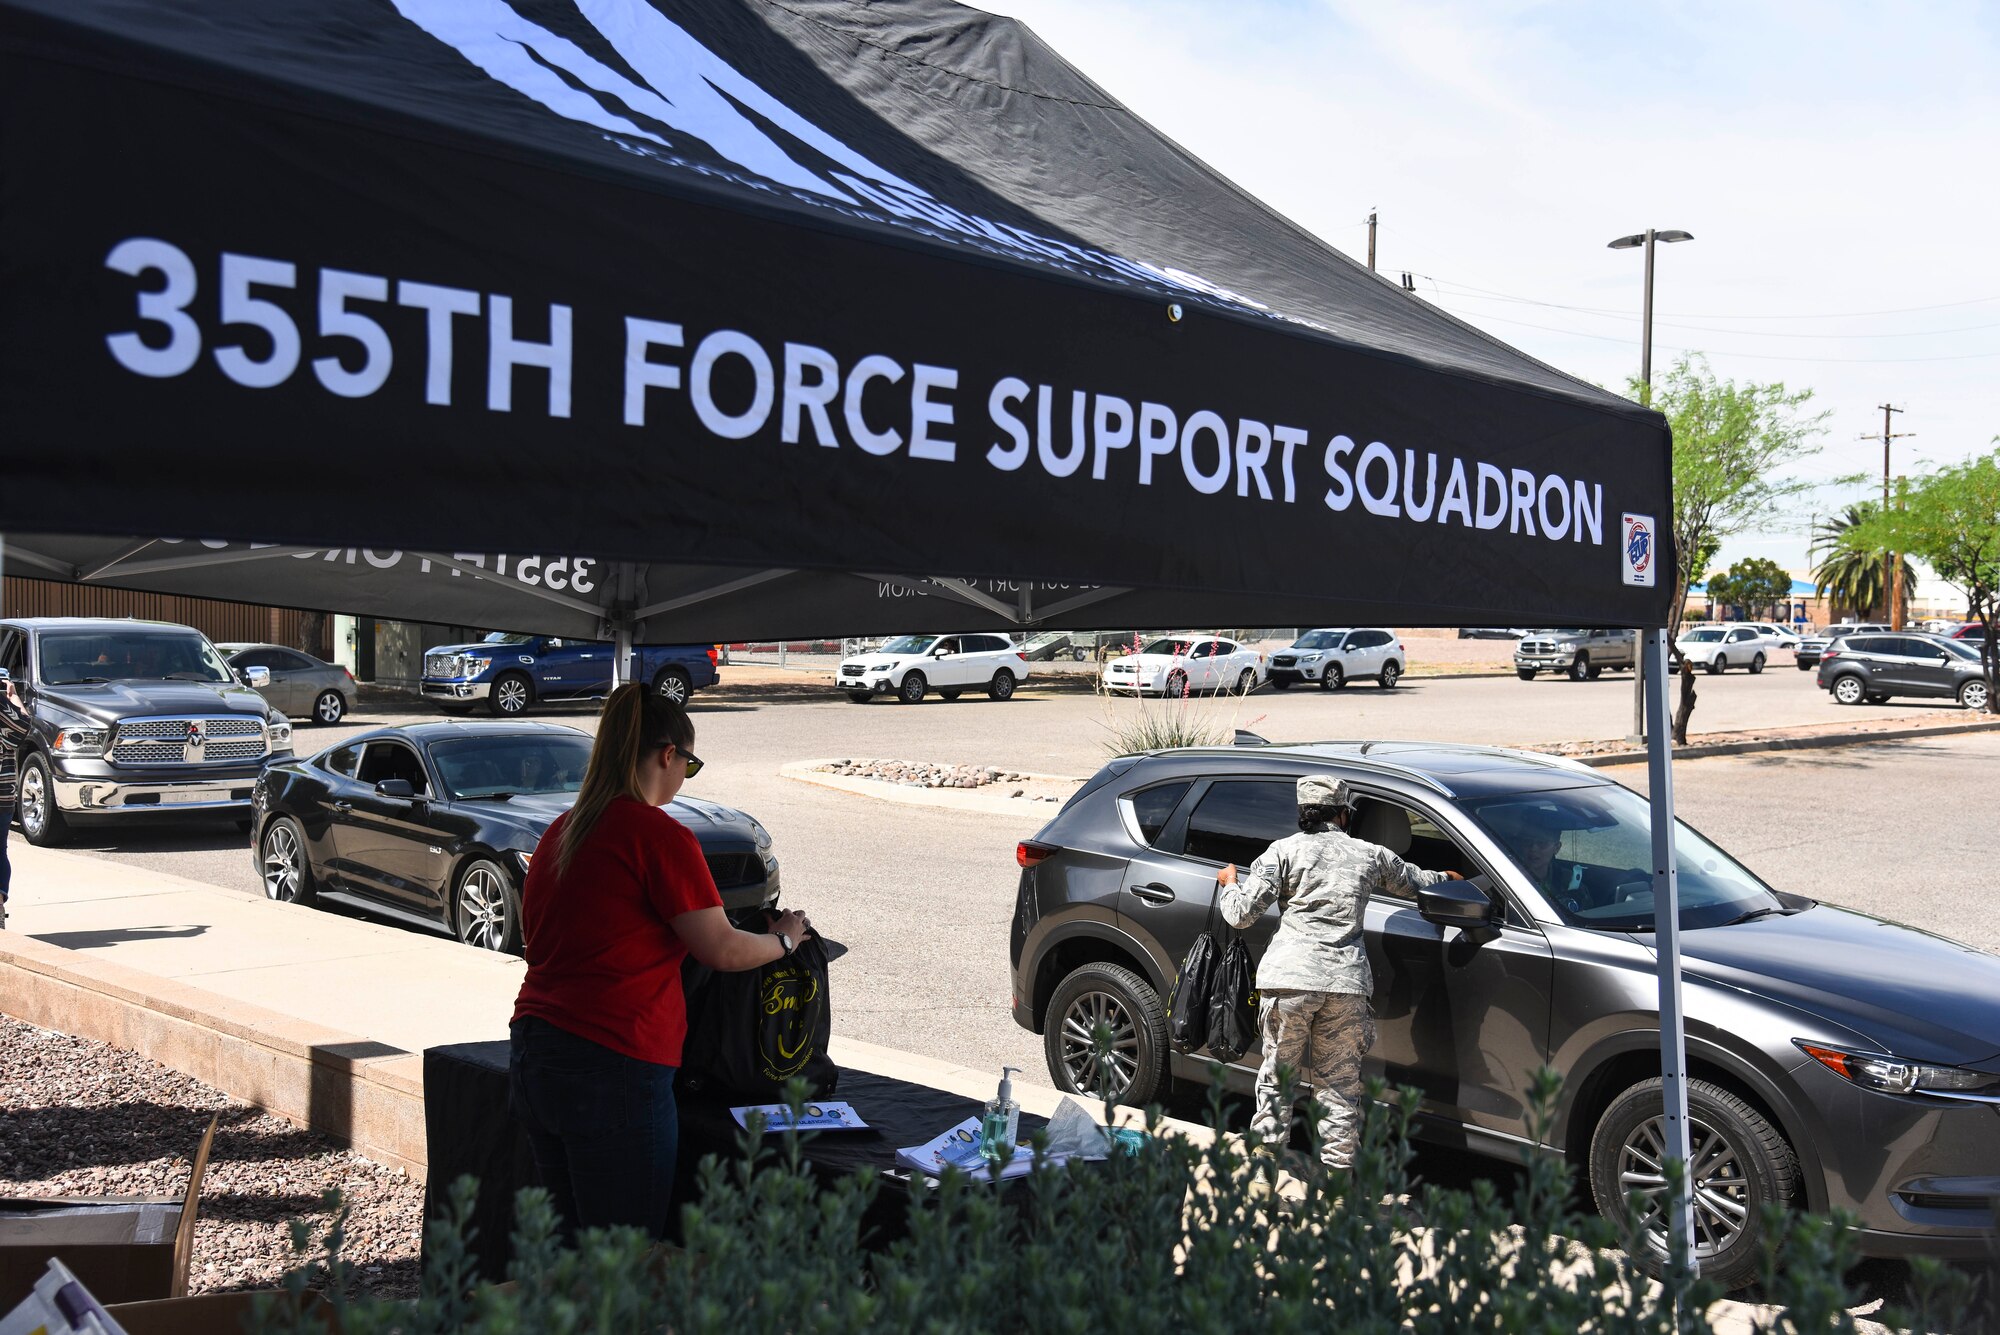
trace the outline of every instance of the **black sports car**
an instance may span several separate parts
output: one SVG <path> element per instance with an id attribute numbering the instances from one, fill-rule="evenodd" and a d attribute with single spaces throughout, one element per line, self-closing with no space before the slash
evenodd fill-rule
<path id="1" fill-rule="evenodd" d="M 576 800 L 593 741 L 581 730 L 549 723 L 450 721 L 379 729 L 308 757 L 267 766 L 253 791 L 252 861 L 270 898 L 300 904 L 326 899 L 434 930 L 442 929 L 475 946 L 517 954 L 521 948 L 520 889 L 540 835 Z M 776 904 L 780 870 L 768 832 L 747 813 L 681 796 L 667 809 L 698 837 L 726 908 L 733 912 Z"/>

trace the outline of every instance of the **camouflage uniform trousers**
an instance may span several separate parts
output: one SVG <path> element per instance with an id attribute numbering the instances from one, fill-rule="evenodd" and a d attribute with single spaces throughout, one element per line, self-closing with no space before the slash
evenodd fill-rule
<path id="1" fill-rule="evenodd" d="M 1334 1170 L 1350 1168 L 1357 1138 L 1363 1055 L 1374 1045 L 1376 1030 L 1369 996 L 1355 994 L 1279 990 L 1262 993 L 1260 1014 L 1263 1058 L 1256 1082 L 1256 1108 L 1252 1125 L 1279 1149 L 1289 1137 L 1291 1109 L 1279 1082 L 1278 1066 L 1288 1067 L 1297 1085 L 1312 1085 L 1324 1166 Z"/>

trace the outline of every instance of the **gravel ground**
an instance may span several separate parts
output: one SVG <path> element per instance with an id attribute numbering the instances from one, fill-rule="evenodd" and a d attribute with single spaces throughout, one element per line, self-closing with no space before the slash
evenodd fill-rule
<path id="1" fill-rule="evenodd" d="M 27 1196 L 98 1195 L 177 1195 L 186 1191 L 191 1160 L 210 1115 L 222 1115 L 201 1195 L 189 1286 L 194 1293 L 268 1287 L 278 1282 L 290 1260 L 288 1221 L 298 1217 L 324 1225 L 323 1194 L 336 1187 L 352 1207 L 345 1257 L 357 1267 L 360 1290 L 389 1298 L 416 1296 L 424 1187 L 401 1171 L 383 1167 L 156 1063 L 99 1042 L 48 1032 L 0 1015 L 0 1194 Z"/>

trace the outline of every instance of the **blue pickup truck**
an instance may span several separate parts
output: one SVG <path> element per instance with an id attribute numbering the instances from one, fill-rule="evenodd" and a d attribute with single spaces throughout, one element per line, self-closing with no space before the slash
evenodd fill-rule
<path id="1" fill-rule="evenodd" d="M 538 701 L 552 702 L 601 698 L 610 693 L 613 668 L 613 646 L 606 642 L 514 633 L 493 633 L 478 643 L 434 647 L 425 651 L 421 694 L 447 712 L 467 712 L 482 700 L 494 715 L 519 717 Z M 694 690 L 714 685 L 718 679 L 715 649 L 704 645 L 634 646 L 632 679 L 649 682 L 666 697 L 685 704 Z"/>

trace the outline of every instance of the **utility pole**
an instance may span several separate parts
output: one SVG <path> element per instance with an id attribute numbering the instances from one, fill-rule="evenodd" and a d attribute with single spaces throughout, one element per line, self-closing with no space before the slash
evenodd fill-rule
<path id="1" fill-rule="evenodd" d="M 1894 630 L 1903 629 L 1899 554 L 1885 549 L 1883 575 L 1885 600 L 1890 602 L 1887 618 Z M 1883 447 L 1882 511 L 1886 519 L 1890 506 L 1891 452 L 1893 439 L 1912 437 L 1916 433 L 1897 433 L 1893 431 L 1892 415 L 1906 411 L 1886 403 L 1879 406 L 1884 414 L 1884 423 L 1880 439 Z M 1872 439 L 1868 435 L 1859 439 Z"/>
<path id="2" fill-rule="evenodd" d="M 1372 210 L 1367 219 L 1368 233 L 1368 267 L 1371 272 L 1376 271 L 1377 233 L 1377 213 Z"/>

